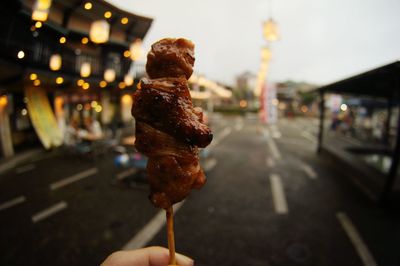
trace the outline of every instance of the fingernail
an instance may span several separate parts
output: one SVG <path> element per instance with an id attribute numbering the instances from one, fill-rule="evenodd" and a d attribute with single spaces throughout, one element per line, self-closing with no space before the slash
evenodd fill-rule
<path id="1" fill-rule="evenodd" d="M 176 256 L 179 266 L 194 266 L 194 260 L 188 257 L 181 254 L 176 254 Z"/>

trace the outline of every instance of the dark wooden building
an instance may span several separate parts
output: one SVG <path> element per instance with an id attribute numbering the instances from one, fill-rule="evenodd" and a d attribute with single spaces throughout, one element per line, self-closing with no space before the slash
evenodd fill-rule
<path id="1" fill-rule="evenodd" d="M 65 121 L 77 104 L 86 104 L 95 100 L 99 102 L 105 98 L 108 103 L 119 104 L 122 96 L 134 88 L 132 79 L 139 78 L 144 71 L 143 65 L 138 65 L 135 60 L 137 45 L 144 38 L 152 23 L 152 19 L 136 15 L 118 8 L 103 0 L 84 1 L 80 0 L 8 0 L 0 2 L 0 20 L 2 27 L 0 34 L 0 97 L 1 157 L 13 156 L 14 148 L 23 147 L 34 141 L 39 127 L 35 125 L 30 108 L 26 107 L 27 99 L 26 87 L 35 87 L 46 92 L 52 109 L 57 119 L 61 115 Z M 57 114 L 56 99 L 62 104 L 63 113 Z M 47 9 L 44 15 L 40 13 L 37 17 L 32 16 L 35 10 L 41 11 L 43 7 Z M 94 23 L 98 23 L 98 32 L 93 31 Z M 105 107 L 96 110 L 107 111 Z M 109 124 L 111 119 L 104 119 Z"/>

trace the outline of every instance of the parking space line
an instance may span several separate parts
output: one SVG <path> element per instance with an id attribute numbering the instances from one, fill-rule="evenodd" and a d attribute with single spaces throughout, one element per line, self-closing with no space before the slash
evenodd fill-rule
<path id="1" fill-rule="evenodd" d="M 272 197 L 276 213 L 279 214 L 286 214 L 289 212 L 286 199 L 281 179 L 279 175 L 275 174 L 271 174 L 270 177 L 271 189 L 272 193 Z"/>
<path id="2" fill-rule="evenodd" d="M 68 185 L 77 181 L 95 174 L 99 171 L 98 170 L 97 168 L 91 168 L 74 175 L 61 180 L 50 184 L 50 188 L 51 190 L 55 190 Z"/>
<path id="3" fill-rule="evenodd" d="M 275 166 L 275 162 L 273 158 L 269 157 L 267 157 L 266 160 L 266 165 L 270 168 L 274 167 Z"/>
<path id="4" fill-rule="evenodd" d="M 218 162 L 217 159 L 213 158 L 209 158 L 211 159 L 207 159 L 203 166 L 204 171 L 207 172 L 212 170 L 213 169 L 214 169 Z"/>
<path id="5" fill-rule="evenodd" d="M 27 164 L 29 165 L 22 166 L 17 168 L 16 170 L 16 174 L 21 174 L 32 170 L 36 168 L 36 165 L 34 164 Z"/>
<path id="6" fill-rule="evenodd" d="M 120 181 L 123 180 L 128 177 L 131 176 L 135 175 L 138 171 L 136 168 L 130 168 L 122 172 L 117 174 L 116 177 L 116 179 Z"/>
<path id="7" fill-rule="evenodd" d="M 276 139 L 277 139 L 281 138 L 282 134 L 281 133 L 275 124 L 273 124 L 271 125 L 272 137 Z"/>
<path id="8" fill-rule="evenodd" d="M 356 250 L 362 261 L 364 266 L 377 266 L 377 264 L 371 253 L 361 237 L 358 231 L 348 216 L 343 212 L 338 212 L 336 215 L 339 221 L 350 240 Z"/>
<path id="9" fill-rule="evenodd" d="M 316 139 L 314 135 L 313 135 L 307 131 L 302 131 L 301 136 L 302 136 L 306 139 L 314 143 L 316 143 Z"/>
<path id="10" fill-rule="evenodd" d="M 302 149 L 309 150 L 315 150 L 315 148 L 311 147 L 314 145 L 311 145 L 307 142 L 303 141 L 299 141 L 299 138 L 293 138 L 285 137 L 284 139 L 280 139 L 279 141 L 279 145 L 280 144 L 288 146 L 298 146 L 302 148 Z"/>
<path id="11" fill-rule="evenodd" d="M 300 162 L 300 167 L 307 175 L 310 179 L 316 179 L 317 177 L 317 175 L 313 168 L 309 165 L 303 162 Z"/>
<path id="12" fill-rule="evenodd" d="M 147 243 L 153 239 L 155 235 L 159 232 L 166 222 L 165 210 L 161 210 L 148 222 L 146 226 L 141 229 L 135 236 L 122 247 L 123 250 L 128 250 L 141 248 L 147 245 Z M 184 201 L 181 202 L 174 205 L 174 213 L 176 214 L 180 208 L 184 203 Z"/>
<path id="13" fill-rule="evenodd" d="M 274 159 L 279 161 L 281 158 L 281 154 L 278 149 L 275 142 L 271 136 L 268 130 L 269 129 L 264 129 L 264 136 L 266 137 L 267 143 L 268 146 L 274 158 Z"/>
<path id="14" fill-rule="evenodd" d="M 26 201 L 26 198 L 24 196 L 20 196 L 13 199 L 12 199 L 0 204 L 0 211 L 2 211 L 17 205 L 22 203 Z"/>
<path id="15" fill-rule="evenodd" d="M 244 125 L 243 121 L 240 121 L 236 123 L 235 126 L 235 130 L 238 131 L 242 130 L 244 126 Z"/>
<path id="16" fill-rule="evenodd" d="M 64 201 L 62 201 L 58 203 L 35 214 L 33 215 L 32 215 L 31 219 L 33 223 L 36 223 L 45 219 L 67 208 L 67 203 Z"/>

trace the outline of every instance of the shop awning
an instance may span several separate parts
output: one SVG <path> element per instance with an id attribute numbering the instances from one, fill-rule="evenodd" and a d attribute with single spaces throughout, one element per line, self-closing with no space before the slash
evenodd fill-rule
<path id="1" fill-rule="evenodd" d="M 400 60 L 391 63 L 374 69 L 348 78 L 324 86 L 317 89 L 317 91 L 330 93 L 347 94 L 366 96 L 384 97 L 385 98 L 393 97 L 399 94 L 400 90 Z"/>
<path id="2" fill-rule="evenodd" d="M 357 97 L 367 96 L 375 98 L 386 99 L 387 103 L 389 122 L 391 116 L 392 110 L 400 100 L 400 61 L 398 60 L 391 63 L 374 69 L 321 87 L 315 90 L 321 95 L 320 104 L 320 122 L 318 138 L 318 153 L 326 149 L 323 147 L 324 125 L 324 118 L 325 104 L 324 95 L 327 93 L 333 93 L 351 95 Z M 393 149 L 390 149 L 391 164 L 380 193 L 379 198 L 383 201 L 387 200 L 391 192 L 397 176 L 400 163 L 400 117 L 399 115 L 396 127 L 397 127 L 396 141 Z M 387 123 L 387 133 L 391 124 Z"/>

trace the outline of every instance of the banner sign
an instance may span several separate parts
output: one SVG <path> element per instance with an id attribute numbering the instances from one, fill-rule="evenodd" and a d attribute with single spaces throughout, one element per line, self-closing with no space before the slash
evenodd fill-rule
<path id="1" fill-rule="evenodd" d="M 262 89 L 260 97 L 260 114 L 259 112 L 260 119 L 262 123 L 273 124 L 277 122 L 277 101 L 276 97 L 277 97 L 275 84 L 270 84 L 270 82 L 267 86 L 265 83 L 262 85 Z"/>
<path id="2" fill-rule="evenodd" d="M 56 119 L 45 91 L 39 87 L 27 86 L 25 88 L 25 96 L 27 99 L 27 106 L 29 115 L 33 126 L 36 132 L 44 147 L 48 149 L 62 145 L 63 141 L 62 133 L 58 126 Z"/>

